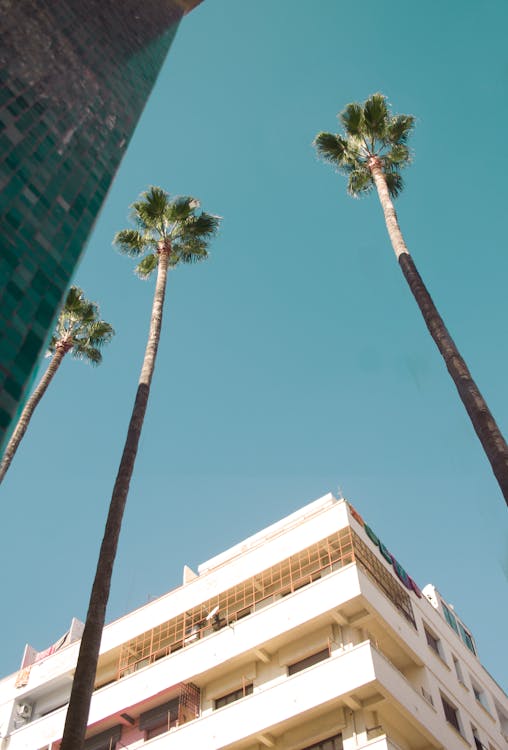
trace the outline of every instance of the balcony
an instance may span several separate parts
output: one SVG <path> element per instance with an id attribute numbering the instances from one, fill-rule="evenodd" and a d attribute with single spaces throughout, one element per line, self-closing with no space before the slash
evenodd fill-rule
<path id="1" fill-rule="evenodd" d="M 402 625 L 408 639 L 419 639 L 411 624 L 397 612 L 396 603 L 388 599 L 385 591 L 375 586 L 371 576 L 366 577 L 357 565 L 348 565 L 335 571 L 329 569 L 321 578 L 299 588 L 290 596 L 283 596 L 269 606 L 265 606 L 219 630 L 210 632 L 206 637 L 197 638 L 167 656 L 148 663 L 145 668 L 139 668 L 121 679 L 103 687 L 94 693 L 89 724 L 97 726 L 113 717 L 117 718 L 131 706 L 142 704 L 148 696 L 166 695 L 172 686 L 191 681 L 203 686 L 210 679 L 214 680 L 217 668 L 238 659 L 256 659 L 259 649 L 271 648 L 272 641 L 278 643 L 283 636 L 286 643 L 299 637 L 300 628 L 307 628 L 311 620 L 316 628 L 336 620 L 339 610 L 346 615 L 357 611 L 371 618 L 378 608 L 384 610 L 385 624 L 380 630 L 386 632 L 386 625 L 399 631 Z M 47 744 L 60 738 L 65 717 L 65 708 L 61 708 L 13 733 L 10 740 L 10 750 L 30 750 L 42 744 L 38 740 L 43 736 Z M 403 669 L 403 664 L 397 662 L 394 668 Z M 354 616 L 350 619 L 358 623 L 358 618 Z M 364 588 L 368 599 L 361 594 Z M 375 624 L 370 621 L 369 629 Z M 408 660 L 407 652 L 403 659 Z"/>
<path id="2" fill-rule="evenodd" d="M 178 616 L 139 635 L 127 642 L 121 647 L 118 668 L 119 679 L 223 629 L 318 580 L 324 576 L 351 564 L 355 559 L 354 547 L 355 539 L 361 544 L 348 526 L 339 531 L 285 559 L 216 596 L 203 602 Z"/>
<path id="3" fill-rule="evenodd" d="M 415 750 L 424 750 L 446 746 L 448 750 L 464 750 L 452 733 L 419 693 L 411 686 L 394 666 L 374 648 L 369 641 L 345 652 L 337 652 L 329 658 L 274 685 L 260 686 L 250 695 L 181 727 L 171 730 L 171 750 L 186 750 L 190 747 L 206 747 L 210 750 L 233 750 L 241 742 L 243 747 L 246 741 L 263 743 L 274 742 L 309 718 L 313 718 L 332 709 L 347 706 L 358 709 L 375 707 L 382 723 L 384 715 L 391 722 L 395 719 Z M 365 737 L 371 747 L 396 748 L 394 743 L 382 737 L 382 725 L 370 728 L 379 737 Z M 161 736 L 150 741 L 147 750 L 165 750 L 168 746 L 167 736 Z"/>
<path id="4" fill-rule="evenodd" d="M 327 576 L 356 562 L 408 621 L 415 626 L 410 597 L 403 588 L 352 529 L 347 526 L 225 591 L 138 635 L 112 650 L 102 653 L 99 661 L 96 688 L 101 688 L 113 681 L 130 675 L 229 626 L 233 626 L 241 620 L 285 597 Z M 43 685 L 48 678 L 55 679 L 65 662 L 72 667 L 74 662 L 72 650 L 67 650 L 64 661 L 52 659 L 50 664 L 38 668 L 39 675 L 31 675 L 28 689 L 19 693 L 28 695 L 33 689 Z"/>

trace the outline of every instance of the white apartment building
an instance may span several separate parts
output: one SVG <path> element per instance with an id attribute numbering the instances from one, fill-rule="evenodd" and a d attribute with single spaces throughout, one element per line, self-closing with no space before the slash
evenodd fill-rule
<path id="1" fill-rule="evenodd" d="M 421 590 L 359 514 L 347 501 L 327 495 L 199 566 L 197 574 L 185 567 L 183 586 L 108 625 L 104 630 L 85 748 L 89 750 L 308 750 L 466 750 L 506 750 L 508 746 L 508 698 L 479 662 L 472 634 L 432 585 Z M 79 628 L 75 621 L 70 635 L 39 655 L 28 646 L 19 672 L 0 681 L 0 750 L 58 750 L 79 646 Z"/>

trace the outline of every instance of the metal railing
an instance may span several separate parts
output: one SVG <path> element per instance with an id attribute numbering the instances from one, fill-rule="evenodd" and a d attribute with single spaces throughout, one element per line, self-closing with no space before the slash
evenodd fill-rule
<path id="1" fill-rule="evenodd" d="M 130 640 L 122 646 L 118 666 L 118 679 L 148 665 L 217 631 L 318 580 L 322 577 L 355 561 L 351 527 L 346 527 L 230 589 L 206 601 L 168 621 Z"/>
<path id="2" fill-rule="evenodd" d="M 368 576 L 411 624 L 416 627 L 410 597 L 400 584 L 362 540 L 348 526 L 252 577 L 168 621 L 149 630 L 130 640 L 121 647 L 117 673 L 119 679 L 202 639 L 222 629 L 339 569 L 356 562 Z"/>

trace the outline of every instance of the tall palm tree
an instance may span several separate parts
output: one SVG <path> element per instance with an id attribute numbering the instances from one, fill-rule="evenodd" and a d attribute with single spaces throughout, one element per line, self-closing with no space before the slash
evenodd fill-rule
<path id="1" fill-rule="evenodd" d="M 50 364 L 23 409 L 0 464 L 0 483 L 3 481 L 35 410 L 60 366 L 66 354 L 70 352 L 73 357 L 87 361 L 96 366 L 102 361 L 101 347 L 110 342 L 114 334 L 113 326 L 100 319 L 99 307 L 85 298 L 82 290 L 76 286 L 72 286 L 69 290 L 56 324 L 55 331 L 50 341 L 49 352 L 52 357 Z"/>
<path id="2" fill-rule="evenodd" d="M 198 213 L 199 201 L 190 197 L 179 197 L 172 199 L 159 187 L 150 187 L 132 207 L 132 217 L 136 225 L 136 229 L 126 229 L 116 234 L 113 242 L 121 252 L 140 260 L 134 272 L 145 280 L 157 269 L 157 276 L 147 343 L 136 395 L 122 455 L 112 495 L 81 643 L 60 750 L 81 750 L 83 746 L 97 666 L 101 638 L 103 630 L 113 568 L 124 510 L 146 410 L 160 336 L 168 270 L 182 263 L 192 263 L 207 258 L 209 241 L 218 230 L 220 218 L 204 212 Z"/>
<path id="3" fill-rule="evenodd" d="M 320 155 L 348 177 L 348 193 L 355 197 L 368 193 L 375 187 L 383 210 L 388 233 L 400 267 L 423 316 L 429 331 L 444 359 L 446 365 L 491 465 L 505 499 L 508 505 L 508 447 L 487 405 L 442 320 L 405 244 L 391 198 L 396 198 L 404 186 L 400 170 L 410 162 L 410 154 L 407 144 L 408 137 L 414 125 L 414 117 L 407 115 L 392 115 L 387 105 L 386 97 L 378 93 L 368 98 L 363 104 L 355 103 L 348 104 L 339 116 L 345 131 L 344 135 L 322 132 L 318 134 L 314 143 Z"/>

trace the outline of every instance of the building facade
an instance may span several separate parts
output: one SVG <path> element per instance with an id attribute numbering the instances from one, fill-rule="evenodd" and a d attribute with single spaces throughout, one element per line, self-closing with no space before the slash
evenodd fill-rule
<path id="1" fill-rule="evenodd" d="M 329 494 L 200 566 L 197 574 L 186 567 L 183 586 L 108 625 L 104 631 L 85 750 L 149 750 L 262 750 L 267 747 L 282 750 L 465 750 L 506 750 L 508 746 L 508 698 L 479 662 L 472 634 L 434 587 L 420 588 L 351 505 Z M 27 648 L 20 671 L 0 681 L 0 733 L 2 750 L 58 750 L 79 644 L 79 628 L 74 623 L 74 634 L 40 655 Z"/>
<path id="2" fill-rule="evenodd" d="M 73 272 L 169 48 L 182 15 L 200 0 L 110 0 L 59 0 L 55 2 L 37 2 L 33 0 L 0 0 L 2 43 L 0 49 L 0 229 L 2 240 L 0 251 L 0 445 L 23 400 Z"/>

